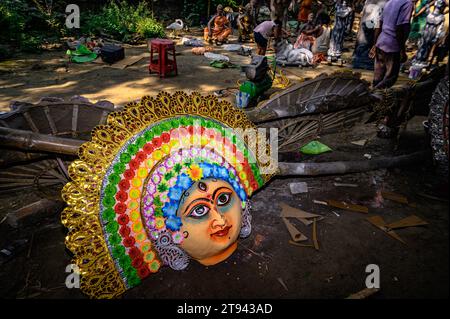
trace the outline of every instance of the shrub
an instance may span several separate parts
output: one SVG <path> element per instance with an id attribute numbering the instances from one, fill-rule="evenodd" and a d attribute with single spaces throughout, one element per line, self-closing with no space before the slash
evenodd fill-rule
<path id="1" fill-rule="evenodd" d="M 164 27 L 159 23 L 152 18 L 148 17 L 144 18 L 141 18 L 141 19 L 137 21 L 137 33 L 141 36 L 145 38 L 164 38 L 165 34 Z"/>
<path id="2" fill-rule="evenodd" d="M 129 4 L 125 1 L 118 1 L 110 0 L 106 6 L 104 6 L 100 13 L 94 14 L 92 13 L 87 16 L 86 20 L 82 21 L 82 30 L 84 34 L 94 35 L 100 33 L 102 31 L 122 41 L 129 39 L 134 34 L 138 34 L 143 37 L 152 37 L 156 36 L 160 37 L 164 37 L 164 27 L 151 17 L 151 12 L 147 9 L 148 5 L 145 1 L 140 2 L 135 6 Z"/>
<path id="3" fill-rule="evenodd" d="M 45 38 L 51 35 L 59 37 L 65 32 L 62 26 L 63 14 L 57 12 L 61 12 L 60 3 L 58 6 L 42 1 L 34 1 L 31 3 L 25 0 L 0 0 L 0 41 L 11 45 L 25 51 L 34 51 L 40 48 Z"/>

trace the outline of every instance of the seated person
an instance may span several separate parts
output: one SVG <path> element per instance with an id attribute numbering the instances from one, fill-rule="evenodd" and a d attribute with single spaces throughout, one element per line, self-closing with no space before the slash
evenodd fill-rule
<path id="1" fill-rule="evenodd" d="M 303 33 L 304 31 L 308 31 L 314 29 L 316 25 L 315 22 L 315 17 L 313 13 L 309 13 L 308 15 L 308 19 L 306 23 L 301 24 L 299 28 L 299 34 Z"/>
<path id="2" fill-rule="evenodd" d="M 294 45 L 294 49 L 303 48 L 310 50 L 314 42 L 314 35 L 318 33 L 320 31 L 321 27 L 320 25 L 316 26 L 314 23 L 314 15 L 315 14 L 311 13 L 308 16 L 308 21 L 300 27 L 300 33 Z"/>
<path id="3" fill-rule="evenodd" d="M 227 41 L 228 38 L 232 31 L 230 23 L 226 16 L 224 14 L 223 6 L 218 4 L 217 9 L 217 13 L 212 17 L 207 26 L 204 30 L 204 39 L 210 43 L 214 42 L 219 45 Z"/>
<path id="4" fill-rule="evenodd" d="M 330 38 L 331 34 L 331 28 L 330 23 L 331 21 L 330 16 L 324 13 L 318 16 L 318 27 L 313 30 L 308 31 L 305 33 L 314 36 L 314 43 L 312 46 L 311 50 L 314 54 L 321 53 L 326 55 L 329 47 Z"/>
<path id="5" fill-rule="evenodd" d="M 255 27 L 254 32 L 254 39 L 257 45 L 257 54 L 260 55 L 265 55 L 270 37 L 274 36 L 277 29 L 281 28 L 281 21 L 277 20 L 273 21 L 265 21 Z"/>

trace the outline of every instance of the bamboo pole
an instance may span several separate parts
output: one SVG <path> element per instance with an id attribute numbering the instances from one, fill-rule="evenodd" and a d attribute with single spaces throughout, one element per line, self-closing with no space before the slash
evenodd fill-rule
<path id="1" fill-rule="evenodd" d="M 21 130 L 2 127 L 0 127 L 0 145 L 4 147 L 10 147 L 30 151 L 48 152 L 53 153 L 71 155 L 77 155 L 78 149 L 85 141 L 58 137 Z"/>
<path id="2" fill-rule="evenodd" d="M 382 168 L 390 168 L 404 165 L 408 165 L 422 161 L 429 156 L 430 151 L 421 151 L 404 155 L 388 157 L 383 157 L 376 159 L 361 161 L 343 161 L 320 163 L 305 163 L 283 162 L 277 163 L 280 170 L 280 176 L 306 176 L 329 175 L 353 173 L 374 170 Z"/>

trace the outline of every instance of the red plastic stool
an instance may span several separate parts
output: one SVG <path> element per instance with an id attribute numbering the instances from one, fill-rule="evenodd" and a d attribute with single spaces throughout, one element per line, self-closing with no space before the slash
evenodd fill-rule
<path id="1" fill-rule="evenodd" d="M 165 75 L 173 71 L 177 76 L 178 74 L 176 59 L 175 45 L 173 41 L 164 39 L 153 39 L 150 43 L 151 55 L 150 53 L 149 74 L 153 71 L 159 74 L 160 77 L 165 77 Z"/>

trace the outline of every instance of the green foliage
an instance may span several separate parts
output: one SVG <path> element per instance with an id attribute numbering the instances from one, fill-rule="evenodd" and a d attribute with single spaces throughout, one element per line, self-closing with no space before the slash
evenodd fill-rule
<path id="1" fill-rule="evenodd" d="M 151 17 L 152 13 L 148 8 L 148 4 L 144 1 L 140 2 L 136 5 L 129 4 L 125 1 L 118 1 L 110 0 L 102 9 L 99 13 L 92 13 L 87 15 L 85 19 L 81 21 L 82 32 L 91 35 L 95 35 L 101 32 L 109 34 L 122 41 L 129 39 L 131 35 L 136 34 L 142 37 L 165 37 L 163 26 Z"/>
<path id="2" fill-rule="evenodd" d="M 208 19 L 207 15 L 208 11 L 208 1 L 190 0 L 185 0 L 183 5 L 182 16 L 186 18 L 187 21 L 191 26 L 199 24 L 202 19 L 204 23 Z M 244 2 L 243 1 L 235 0 L 212 0 L 210 7 L 210 15 L 215 14 L 217 5 L 222 4 L 224 7 L 229 6 L 235 10 L 240 5 Z"/>
<path id="3" fill-rule="evenodd" d="M 137 24 L 137 33 L 143 37 L 146 38 L 164 38 L 165 36 L 165 32 L 163 26 L 155 20 L 153 18 L 147 17 L 148 18 L 143 18 L 138 21 Z"/>
<path id="4" fill-rule="evenodd" d="M 46 37 L 53 36 L 63 36 L 65 31 L 63 27 L 64 17 L 64 9 L 50 1 L 36 0 L 31 1 L 21 0 L 0 0 L 0 42 L 11 44 L 25 51 L 35 51 L 40 48 Z"/>

